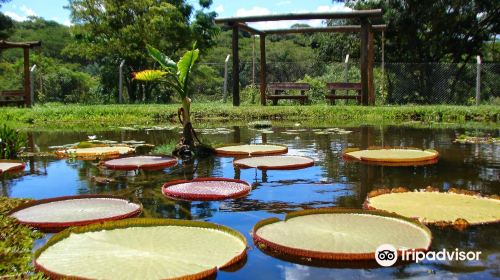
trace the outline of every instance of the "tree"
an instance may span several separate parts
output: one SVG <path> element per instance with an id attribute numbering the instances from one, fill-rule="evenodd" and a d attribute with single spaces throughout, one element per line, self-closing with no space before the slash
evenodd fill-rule
<path id="1" fill-rule="evenodd" d="M 14 26 L 13 23 L 12 19 L 9 17 L 0 12 L 0 40 L 4 40 L 4 39 L 8 38 L 11 33 Z M 2 3 L 10 2 L 9 1 L 11 0 L 0 0 L 0 9 L 2 5 Z"/>
<path id="2" fill-rule="evenodd" d="M 69 7 L 74 25 L 72 31 L 76 40 L 66 48 L 66 53 L 82 57 L 90 61 L 96 62 L 100 67 L 100 72 L 104 90 L 110 92 L 116 92 L 118 80 L 117 68 L 121 60 L 125 60 L 129 73 L 153 67 L 153 62 L 147 54 L 146 45 L 151 44 L 157 46 L 159 50 L 171 57 L 176 58 L 190 41 L 198 41 L 200 46 L 205 47 L 212 45 L 211 36 L 217 32 L 217 28 L 214 24 L 215 13 L 205 13 L 205 8 L 209 7 L 212 1 L 199 1 L 203 9 L 197 12 L 195 19 L 192 23 L 190 19 L 194 8 L 183 0 L 168 1 L 162 0 L 126 0 L 122 1 L 104 0 L 70 0 Z M 138 84 L 129 77 L 125 80 L 131 102 L 139 101 L 140 97 Z"/>

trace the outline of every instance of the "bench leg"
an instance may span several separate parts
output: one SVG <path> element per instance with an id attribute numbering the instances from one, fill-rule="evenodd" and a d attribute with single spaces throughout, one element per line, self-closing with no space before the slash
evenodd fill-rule
<path id="1" fill-rule="evenodd" d="M 330 103 L 331 105 L 335 105 L 336 103 L 335 98 L 331 98 L 333 99 L 330 99 Z M 331 95 L 335 95 L 335 90 L 332 90 L 331 93 Z"/>
<path id="2" fill-rule="evenodd" d="M 278 99 L 274 99 L 272 100 L 273 106 L 274 106 L 278 104 Z"/>

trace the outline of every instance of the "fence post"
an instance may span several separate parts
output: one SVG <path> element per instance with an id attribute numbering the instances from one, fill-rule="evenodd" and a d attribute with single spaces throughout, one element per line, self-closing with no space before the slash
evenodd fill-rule
<path id="1" fill-rule="evenodd" d="M 349 63 L 349 54 L 347 54 L 345 58 L 344 67 L 344 82 L 347 83 L 348 83 L 348 79 Z M 348 90 L 346 90 L 345 92 L 346 96 L 348 94 Z"/>
<path id="2" fill-rule="evenodd" d="M 34 102 L 34 73 L 36 69 L 37 65 L 35 63 L 30 69 L 30 97 L 31 103 L 33 106 Z"/>
<path id="3" fill-rule="evenodd" d="M 228 54 L 225 60 L 224 69 L 224 76 L 223 93 L 223 102 L 225 103 L 227 100 L 227 87 L 228 71 L 227 66 L 228 68 L 228 63 L 230 56 L 230 54 Z"/>
<path id="4" fill-rule="evenodd" d="M 121 104 L 123 101 L 123 69 L 125 62 L 125 60 L 122 60 L 119 66 L 119 98 L 118 102 Z"/>
<path id="5" fill-rule="evenodd" d="M 480 105 L 481 97 L 480 99 L 481 81 L 481 58 L 478 54 L 477 59 L 477 67 L 476 86 L 476 104 L 477 106 Z"/>

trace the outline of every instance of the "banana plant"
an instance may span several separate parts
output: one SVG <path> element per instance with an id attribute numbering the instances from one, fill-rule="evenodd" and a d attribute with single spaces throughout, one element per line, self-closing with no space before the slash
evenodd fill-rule
<path id="1" fill-rule="evenodd" d="M 156 81 L 162 81 L 177 92 L 182 101 L 182 106 L 178 111 L 178 116 L 183 126 L 183 139 L 181 140 L 181 144 L 193 151 L 196 135 L 191 123 L 191 97 L 192 93 L 189 85 L 190 77 L 192 73 L 193 67 L 199 56 L 199 51 L 194 43 L 192 50 L 186 52 L 176 63 L 166 55 L 157 49 L 147 44 L 147 49 L 149 54 L 160 66 L 162 70 L 145 70 L 134 74 L 134 79 L 147 82 Z"/>

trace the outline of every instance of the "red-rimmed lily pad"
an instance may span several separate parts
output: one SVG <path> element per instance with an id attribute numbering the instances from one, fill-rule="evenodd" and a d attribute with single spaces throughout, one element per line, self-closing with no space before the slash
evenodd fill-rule
<path id="1" fill-rule="evenodd" d="M 251 191 L 251 186 L 247 183 L 240 180 L 224 178 L 199 178 L 192 180 L 178 180 L 166 183 L 162 187 L 162 193 L 169 198 L 175 199 L 197 201 L 223 200 L 225 199 L 242 197 Z"/>
<path id="2" fill-rule="evenodd" d="M 166 219 L 148 219 L 142 218 L 116 221 L 68 229 L 52 237 L 47 244 L 35 252 L 35 269 L 52 278 L 89 279 L 205 279 L 209 277 L 215 277 L 218 269 L 228 268 L 243 260 L 246 256 L 247 239 L 240 233 L 230 228 L 208 222 Z"/>
<path id="3" fill-rule="evenodd" d="M 267 155 L 284 154 L 288 152 L 287 146 L 274 144 L 246 144 L 242 145 L 233 145 L 220 147 L 215 149 L 216 155 L 229 156 L 242 156 L 242 155 L 246 156 Z"/>
<path id="4" fill-rule="evenodd" d="M 430 149 L 424 150 L 416 148 L 392 147 L 371 147 L 365 150 L 354 148 L 346 150 L 343 155 L 345 159 L 355 160 L 370 164 L 394 166 L 402 166 L 436 164 L 439 157 L 439 152 Z"/>
<path id="5" fill-rule="evenodd" d="M 136 216 L 140 214 L 142 210 L 141 204 L 131 202 L 126 199 L 114 196 L 98 195 L 81 195 L 79 196 L 69 196 L 38 200 L 29 202 L 19 206 L 9 212 L 10 216 L 17 219 L 21 223 L 48 232 L 56 232 L 71 226 L 79 226 L 106 221 L 123 219 Z"/>
<path id="6" fill-rule="evenodd" d="M 500 223 L 500 199 L 496 198 L 485 197 L 475 192 L 452 189 L 447 192 L 439 192 L 437 189 L 430 188 L 417 191 L 409 191 L 403 188 L 387 189 L 381 189 L 370 192 L 364 204 L 364 209 L 374 209 L 393 212 L 406 217 L 415 218 L 426 224 L 444 227 L 454 227 L 458 229 L 463 229 L 471 225 L 477 225 L 495 223 Z"/>
<path id="7" fill-rule="evenodd" d="M 10 160 L 0 160 L 0 174 L 9 172 L 10 173 L 15 172 L 19 172 L 23 170 L 24 170 L 25 166 L 24 162 L 20 161 Z"/>
<path id="8" fill-rule="evenodd" d="M 289 213 L 283 221 L 276 218 L 270 218 L 261 221 L 254 226 L 252 235 L 256 245 L 265 252 L 271 250 L 278 253 L 293 257 L 325 261 L 367 261 L 374 260 L 377 247 L 383 244 L 391 244 L 400 252 L 404 249 L 413 249 L 417 251 L 427 251 L 430 246 L 432 237 L 429 229 L 417 221 L 381 211 L 373 211 L 354 209 L 332 208 L 321 208 L 317 209 L 298 211 Z"/>
<path id="9" fill-rule="evenodd" d="M 241 168 L 255 168 L 265 170 L 290 170 L 306 168 L 314 165 L 314 161 L 312 158 L 301 156 L 263 156 L 259 157 L 252 157 L 235 160 L 233 163 L 234 166 Z"/>
<path id="10" fill-rule="evenodd" d="M 147 156 L 146 156 L 137 156 L 133 157 L 129 157 L 110 160 L 104 162 L 104 166 L 110 169 L 123 170 L 134 170 L 138 169 L 153 170 L 161 169 L 171 167 L 177 165 L 178 160 L 174 157 Z"/>

